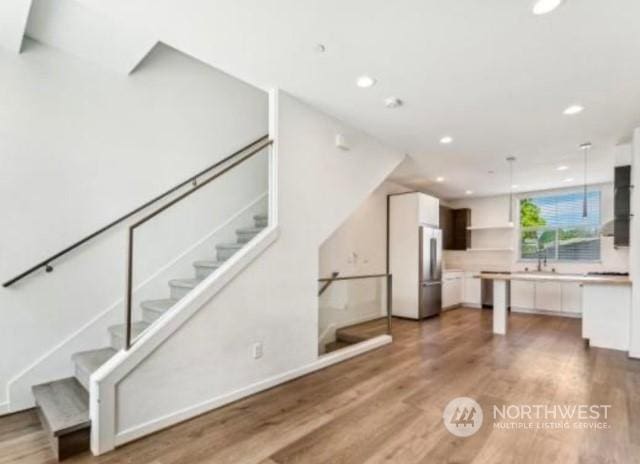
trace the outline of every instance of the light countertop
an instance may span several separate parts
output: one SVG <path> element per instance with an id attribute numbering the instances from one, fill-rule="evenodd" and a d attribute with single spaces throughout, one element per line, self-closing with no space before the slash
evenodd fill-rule
<path id="1" fill-rule="evenodd" d="M 519 272 L 510 274 L 492 274 L 478 273 L 481 278 L 497 280 L 513 280 L 547 282 L 576 282 L 585 284 L 606 285 L 632 285 L 631 279 L 626 276 L 611 276 L 593 275 L 553 273 L 549 272 L 545 273 L 529 272 Z"/>

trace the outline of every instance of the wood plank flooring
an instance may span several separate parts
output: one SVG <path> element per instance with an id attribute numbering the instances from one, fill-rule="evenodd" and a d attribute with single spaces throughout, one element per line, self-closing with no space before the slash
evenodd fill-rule
<path id="1" fill-rule="evenodd" d="M 580 336 L 580 320 L 511 313 L 507 337 L 491 334 L 491 312 L 474 309 L 457 309 L 423 322 L 393 320 L 393 344 L 230 405 L 128 445 L 100 458 L 84 455 L 65 461 L 73 464 L 106 463 L 165 464 L 188 463 L 278 464 L 293 463 L 475 463 L 640 463 L 640 362 L 628 359 L 623 352 L 587 348 Z M 490 405 L 525 404 L 611 404 L 607 430 L 500 430 L 493 428 Z M 33 411 L 0 419 L 0 463 L 53 463 L 53 457 Z M 457 438 L 442 426 L 443 407 L 456 396 L 470 396 L 482 405 L 486 419 L 480 431 L 468 438 Z"/>

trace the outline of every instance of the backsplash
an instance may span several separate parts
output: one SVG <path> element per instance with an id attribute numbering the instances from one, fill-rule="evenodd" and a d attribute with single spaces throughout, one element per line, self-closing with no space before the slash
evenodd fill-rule
<path id="1" fill-rule="evenodd" d="M 444 269 L 459 269 L 467 271 L 479 271 L 483 270 L 494 271 L 522 271 L 527 267 L 532 270 L 537 267 L 537 262 L 521 262 L 517 260 L 517 252 L 481 252 L 459 251 L 443 251 Z M 600 262 L 573 263 L 567 262 L 548 262 L 546 270 L 554 269 L 561 273 L 583 273 L 600 271 L 629 272 L 629 248 L 614 249 L 612 237 L 602 237 L 602 254 Z"/>

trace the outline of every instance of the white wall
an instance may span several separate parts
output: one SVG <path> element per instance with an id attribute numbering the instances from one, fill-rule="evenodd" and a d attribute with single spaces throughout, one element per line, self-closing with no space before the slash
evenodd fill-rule
<path id="1" fill-rule="evenodd" d="M 341 276 L 376 274 L 386 273 L 386 212 L 388 194 L 408 191 L 407 188 L 386 180 L 342 223 L 321 246 L 319 252 L 319 277 L 326 277 L 336 270 Z M 320 350 L 327 343 L 335 340 L 335 330 L 341 327 L 372 319 L 386 314 L 386 278 L 334 282 L 320 297 L 318 331 L 320 338 Z"/>
<path id="2" fill-rule="evenodd" d="M 472 246 L 475 248 L 512 247 L 514 252 L 488 252 L 444 251 L 445 268 L 470 271 L 491 270 L 522 270 L 526 267 L 536 267 L 536 263 L 518 261 L 518 236 L 517 228 L 513 230 L 500 230 L 472 231 Z M 629 268 L 629 248 L 614 249 L 612 237 L 603 237 L 601 241 L 601 261 L 597 263 L 582 263 L 550 262 L 547 267 L 556 268 L 557 272 L 578 273 L 596 271 L 606 271 L 627 272 Z M 502 196 L 464 199 L 449 202 L 450 206 L 456 208 L 471 208 L 472 224 L 476 226 L 502 224 L 508 223 L 509 195 Z M 598 184 L 589 188 L 601 190 L 601 218 L 604 223 L 613 218 L 613 184 Z M 514 222 L 518 222 L 517 207 L 518 200 L 529 195 L 552 193 L 563 191 L 557 190 L 514 195 Z"/>
<path id="3" fill-rule="evenodd" d="M 0 4 L 0 45 L 5 51 L 9 51 L 15 53 L 19 53 L 22 45 L 23 37 L 31 4 L 31 0 L 3 0 Z"/>
<path id="4" fill-rule="evenodd" d="M 321 246 L 319 252 L 319 275 L 323 277 L 330 276 L 333 271 L 338 271 L 342 275 L 378 274 L 386 272 L 386 218 L 387 194 L 409 191 L 406 187 L 386 180 L 369 196 L 359 206 L 327 239 Z"/>
<path id="5" fill-rule="evenodd" d="M 278 208 L 280 237 L 268 250 L 199 311 L 118 385 L 116 393 L 118 433 L 134 434 L 139 430 L 149 433 L 172 417 L 183 418 L 181 412 L 272 378 L 313 364 L 317 359 L 318 297 L 318 249 L 327 238 L 387 176 L 402 159 L 402 155 L 385 147 L 370 137 L 356 131 L 285 94 L 281 94 L 279 110 Z M 334 147 L 335 133 L 347 133 L 354 146 L 348 153 Z M 257 361 L 251 358 L 251 345 L 256 342 L 263 342 L 264 356 Z"/>
<path id="6" fill-rule="evenodd" d="M 3 83 L 0 95 L 0 202 L 4 227 L 0 228 L 0 278 L 6 280 L 260 136 L 267 133 L 267 94 L 240 82 L 168 47 L 157 46 L 133 75 L 124 77 L 29 40 L 22 55 L 0 52 L 0 73 Z M 29 378 L 42 381 L 72 374 L 72 364 L 65 355 L 50 362 L 46 356 L 61 342 L 109 308 L 116 308 L 100 325 L 123 321 L 118 303 L 124 295 L 125 231 L 121 226 L 61 260 L 52 274 L 40 273 L 9 289 L 0 289 L 0 395 L 0 411 L 9 408 L 5 387 L 39 364 L 48 369 Z M 150 225 L 141 235 L 148 248 L 138 247 L 137 283 L 260 196 L 266 189 L 264 157 L 234 176 Z M 19 382 L 20 388 L 12 393 L 10 409 L 30 406 L 29 386 Z M 74 348 L 98 348 L 107 344 L 107 332 L 100 329 L 101 338 L 75 344 Z M 163 298 L 169 293 L 163 278 L 159 283 Z M 210 210 L 200 207 L 204 201 Z"/>

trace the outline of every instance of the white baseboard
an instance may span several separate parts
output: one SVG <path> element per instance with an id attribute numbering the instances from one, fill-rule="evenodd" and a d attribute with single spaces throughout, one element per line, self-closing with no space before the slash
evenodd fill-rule
<path id="1" fill-rule="evenodd" d="M 128 429 L 118 433 L 115 437 L 115 446 L 119 446 L 173 425 L 252 395 L 302 376 L 386 345 L 392 342 L 392 337 L 388 335 L 382 335 L 322 356 L 312 363 L 231 392 L 227 394 L 212 398 L 203 402 Z"/>
<path id="2" fill-rule="evenodd" d="M 466 308 L 481 309 L 482 309 L 482 304 L 476 303 L 464 303 L 463 301 L 462 306 L 462 307 Z"/>
<path id="3" fill-rule="evenodd" d="M 9 402 L 3 402 L 5 403 L 0 403 L 0 416 L 7 414 L 10 412 L 9 406 Z"/>
<path id="4" fill-rule="evenodd" d="M 512 305 L 511 310 L 512 312 L 521 313 L 531 314 L 552 316 L 572 318 L 577 319 L 582 319 L 582 314 L 571 313 L 554 311 L 550 311 L 527 308 L 513 307 Z"/>

